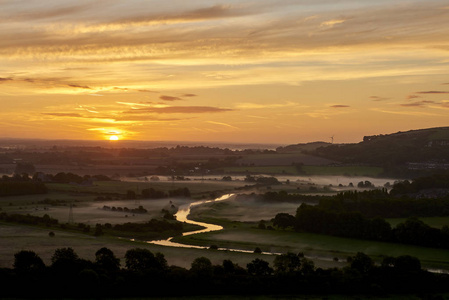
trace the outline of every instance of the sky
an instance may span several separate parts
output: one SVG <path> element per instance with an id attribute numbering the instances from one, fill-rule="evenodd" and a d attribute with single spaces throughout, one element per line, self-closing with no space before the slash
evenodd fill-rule
<path id="1" fill-rule="evenodd" d="M 318 141 L 341 143 L 360 142 L 365 135 L 384 134 L 423 128 L 449 126 L 449 1 L 333 0 L 242 0 L 236 1 L 192 0 L 155 1 L 131 0 L 122 1 L 112 0 L 0 0 L 0 137 L 59 139 L 109 140 L 181 141 L 291 144 Z"/>

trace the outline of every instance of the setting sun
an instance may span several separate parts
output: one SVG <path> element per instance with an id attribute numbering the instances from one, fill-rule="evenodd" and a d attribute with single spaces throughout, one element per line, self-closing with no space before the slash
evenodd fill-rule
<path id="1" fill-rule="evenodd" d="M 118 136 L 115 135 L 111 135 L 113 136 L 110 136 L 109 140 L 114 141 L 115 141 L 119 140 Z"/>

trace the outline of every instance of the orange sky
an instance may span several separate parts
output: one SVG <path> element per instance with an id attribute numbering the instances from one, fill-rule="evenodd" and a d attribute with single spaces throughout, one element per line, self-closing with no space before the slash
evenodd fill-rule
<path id="1" fill-rule="evenodd" d="M 0 137 L 104 140 L 115 134 L 119 139 L 277 143 L 287 144 L 320 140 L 329 142 L 332 135 L 335 142 L 357 142 L 367 135 L 449 125 L 449 5 L 447 1 L 357 1 L 353 0 L 215 1 L 113 1 L 33 1 L 2 0 L 0 6 Z"/>

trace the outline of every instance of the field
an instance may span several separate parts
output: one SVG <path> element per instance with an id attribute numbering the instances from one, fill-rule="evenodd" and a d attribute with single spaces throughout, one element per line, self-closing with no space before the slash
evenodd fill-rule
<path id="1" fill-rule="evenodd" d="M 341 264 L 349 256 L 351 256 L 358 252 L 364 252 L 380 261 L 382 255 L 398 256 L 408 254 L 419 258 L 425 267 L 433 269 L 449 269 L 449 251 L 441 249 L 436 249 L 405 245 L 351 239 L 306 233 L 297 233 L 292 231 L 268 230 L 257 229 L 257 219 L 269 220 L 279 212 L 285 212 L 293 214 L 300 203 L 267 204 L 254 201 L 235 201 L 211 203 L 192 209 L 192 219 L 200 219 L 207 222 L 218 223 L 226 228 L 221 231 L 204 233 L 192 236 L 178 237 L 173 240 L 178 242 L 182 241 L 186 243 L 206 246 L 215 245 L 219 247 L 252 250 L 256 247 L 268 252 L 303 252 L 316 261 L 332 261 L 336 256 Z M 443 218 L 434 218 L 435 224 L 443 222 Z M 233 222 L 233 220 L 246 221 L 244 222 Z"/>
<path id="2" fill-rule="evenodd" d="M 222 170 L 226 173 L 233 174 L 237 173 L 244 174 L 282 174 L 310 176 L 314 175 L 319 176 L 325 176 L 332 175 L 336 176 L 340 175 L 345 176 L 361 176 L 378 177 L 383 171 L 383 169 L 379 167 L 357 166 L 311 166 L 305 165 L 300 167 L 300 169 L 293 166 L 272 165 L 270 166 L 249 166 L 227 167 Z"/>
<path id="3" fill-rule="evenodd" d="M 204 204 L 193 208 L 191 218 L 224 226 L 224 230 L 182 237 L 175 237 L 175 241 L 182 241 L 189 244 L 209 247 L 214 246 L 252 251 L 259 246 L 263 251 L 275 253 L 294 252 L 302 252 L 320 267 L 346 266 L 346 257 L 354 255 L 359 251 L 367 253 L 377 260 L 381 261 L 381 255 L 397 256 L 407 254 L 418 257 L 425 268 L 449 270 L 449 252 L 444 250 L 357 240 L 277 230 L 257 229 L 258 221 L 264 219 L 270 226 L 270 219 L 280 212 L 294 214 L 300 203 L 262 203 L 255 200 L 230 200 L 222 202 Z M 167 191 L 178 187 L 188 187 L 194 198 L 203 198 L 214 192 L 233 192 L 236 187 L 242 187 L 248 183 L 242 180 L 224 181 L 209 179 L 203 180 L 172 181 L 162 180 L 157 182 L 136 180 L 132 182 L 97 182 L 92 186 L 83 186 L 64 184 L 49 184 L 50 193 L 45 195 L 8 197 L 0 198 L 0 206 L 3 212 L 27 214 L 42 216 L 47 214 L 63 223 L 67 223 L 69 216 L 69 204 L 73 203 L 72 213 L 74 221 L 87 224 L 106 223 L 142 222 L 161 216 L 161 209 L 173 204 L 178 207 L 194 200 L 180 198 L 152 200 L 147 199 L 129 200 L 122 199 L 127 190 L 133 190 L 137 193 L 143 189 L 151 187 L 155 189 Z M 58 228 L 33 227 L 22 225 L 14 225 L 3 223 L 0 227 L 0 267 L 10 267 L 16 251 L 32 249 L 48 264 L 55 249 L 62 247 L 72 247 L 82 258 L 93 259 L 95 251 L 103 247 L 109 247 L 124 263 L 124 254 L 129 249 L 137 247 L 147 248 L 154 252 L 162 252 L 170 264 L 188 267 L 195 258 L 205 256 L 211 259 L 213 263 L 220 264 L 223 259 L 229 259 L 243 266 L 257 257 L 272 262 L 274 255 L 270 255 L 201 249 L 165 247 L 137 241 L 132 241 L 109 236 L 96 237 L 80 233 L 64 231 Z M 102 210 L 104 205 L 109 206 L 134 208 L 140 205 L 149 211 L 145 214 L 134 214 Z M 309 178 L 309 182 L 299 181 L 281 185 L 276 188 L 293 189 L 315 183 L 314 178 Z M 59 200 L 57 206 L 38 204 L 42 199 Z M 443 226 L 446 220 L 433 218 L 434 226 Z M 94 201 L 95 197 L 110 195 L 110 200 Z M 339 178 L 340 182 L 354 181 L 360 178 Z M 49 237 L 49 231 L 55 232 L 55 237 Z M 321 184 L 329 179 L 323 178 Z"/>

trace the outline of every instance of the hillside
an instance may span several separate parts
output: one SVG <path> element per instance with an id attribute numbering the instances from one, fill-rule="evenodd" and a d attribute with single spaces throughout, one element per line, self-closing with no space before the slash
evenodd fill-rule
<path id="1" fill-rule="evenodd" d="M 412 170 L 449 169 L 449 127 L 440 127 L 403 132 L 399 132 L 392 134 L 369 136 L 365 136 L 362 142 L 355 144 L 336 144 L 318 148 L 312 151 L 308 151 L 309 154 L 315 155 L 349 164 L 363 164 L 383 167 L 390 173 L 395 170 Z"/>

